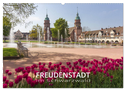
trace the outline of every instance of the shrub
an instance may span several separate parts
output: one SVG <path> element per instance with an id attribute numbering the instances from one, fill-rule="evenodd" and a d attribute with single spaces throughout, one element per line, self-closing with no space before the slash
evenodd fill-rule
<path id="1" fill-rule="evenodd" d="M 18 56 L 18 54 L 17 49 L 13 48 L 3 48 L 3 57 L 7 57 Z"/>

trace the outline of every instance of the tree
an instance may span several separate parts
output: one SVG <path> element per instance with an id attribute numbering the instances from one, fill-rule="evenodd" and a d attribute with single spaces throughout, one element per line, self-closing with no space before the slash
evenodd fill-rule
<path id="1" fill-rule="evenodd" d="M 84 32 L 85 44 L 86 42 L 86 38 L 88 38 L 90 34 L 90 30 L 92 30 L 88 27 L 83 27 L 82 32 Z"/>
<path id="2" fill-rule="evenodd" d="M 37 24 L 36 26 L 35 24 L 30 32 L 30 35 L 28 35 L 32 38 L 38 38 L 38 33 L 39 35 L 38 29 L 39 27 L 40 31 L 40 37 L 43 37 L 43 33 L 44 34 L 42 30 L 42 27 L 41 26 Z"/>
<path id="3" fill-rule="evenodd" d="M 11 24 L 10 19 L 5 16 L 4 18 L 3 16 L 3 29 L 4 41 L 5 43 L 6 39 L 5 36 L 8 36 L 10 32 L 11 26 Z"/>
<path id="4" fill-rule="evenodd" d="M 9 21 L 11 21 L 13 26 L 15 26 L 19 23 L 24 23 L 26 18 L 27 18 L 32 14 L 34 14 L 36 9 L 37 9 L 37 5 L 36 7 L 35 4 L 31 3 L 3 3 L 3 16 L 5 16 L 11 20 Z"/>
<path id="5" fill-rule="evenodd" d="M 52 37 L 56 38 L 57 36 L 58 38 L 58 29 L 59 31 L 59 35 L 60 39 L 62 34 L 63 38 L 63 42 L 65 38 L 68 37 L 68 26 L 67 21 L 64 20 L 66 19 L 60 18 L 59 19 L 58 18 L 54 24 L 54 27 L 56 27 L 51 29 L 52 35 Z M 67 32 L 67 36 L 65 36 L 65 28 Z"/>

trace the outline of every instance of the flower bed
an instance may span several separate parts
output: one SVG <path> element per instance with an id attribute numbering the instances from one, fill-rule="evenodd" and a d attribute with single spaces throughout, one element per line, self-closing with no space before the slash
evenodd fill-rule
<path id="1" fill-rule="evenodd" d="M 12 73 L 8 70 L 4 71 L 6 72 L 6 76 L 3 76 L 3 88 L 42 88 L 123 88 L 123 57 L 120 59 L 114 59 L 104 58 L 100 61 L 99 61 L 95 59 L 92 61 L 87 61 L 80 59 L 77 61 L 72 63 L 70 62 L 66 62 L 66 66 L 64 65 L 60 62 L 56 64 L 53 64 L 50 62 L 47 64 L 39 62 L 38 64 L 34 64 L 31 66 L 23 67 L 19 67 L 15 69 L 15 75 L 17 75 L 13 83 L 11 80 L 9 83 L 9 75 L 10 77 Z M 42 72 L 44 76 L 45 76 L 47 72 L 57 73 L 58 74 L 61 72 L 65 73 L 65 77 L 63 78 L 57 77 L 59 78 L 55 78 L 56 75 L 52 75 L 52 77 L 49 77 L 45 78 L 42 76 L 38 76 L 37 72 Z M 88 73 L 84 78 L 79 77 L 78 74 L 83 73 L 81 72 L 85 73 L 89 72 Z M 70 78 L 70 74 L 66 74 L 69 72 L 75 72 L 75 74 L 72 73 Z M 63 75 L 64 74 L 59 74 L 61 75 Z"/>

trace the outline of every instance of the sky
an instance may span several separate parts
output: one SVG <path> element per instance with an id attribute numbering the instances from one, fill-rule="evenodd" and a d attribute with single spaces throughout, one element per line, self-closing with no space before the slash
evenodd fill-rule
<path id="1" fill-rule="evenodd" d="M 20 30 L 22 32 L 28 32 L 32 29 L 33 25 L 37 25 L 38 24 L 43 27 L 44 27 L 44 20 L 46 16 L 46 11 L 48 14 L 48 16 L 50 20 L 50 27 L 53 28 L 54 26 L 55 21 L 60 18 L 61 18 L 65 19 L 68 23 L 69 28 L 70 27 L 74 27 L 74 23 L 77 12 L 77 8 L 78 6 L 78 11 L 81 21 L 81 28 L 86 27 L 90 28 L 91 31 L 96 30 L 100 30 L 101 28 L 105 28 L 114 27 L 123 26 L 123 4 L 121 3 L 110 4 L 104 3 L 99 3 L 95 4 L 95 3 L 90 4 L 82 3 L 67 3 L 63 5 L 60 3 L 35 3 L 38 7 L 37 6 L 37 10 L 34 15 L 31 15 L 27 20 L 26 18 L 26 22 L 31 22 L 33 23 L 28 26 L 29 27 L 25 27 L 25 25 L 19 24 L 15 27 L 14 26 L 14 31 Z"/>

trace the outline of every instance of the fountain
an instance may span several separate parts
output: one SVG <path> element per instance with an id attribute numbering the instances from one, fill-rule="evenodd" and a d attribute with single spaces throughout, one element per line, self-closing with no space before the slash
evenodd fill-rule
<path id="1" fill-rule="evenodd" d="M 61 34 L 61 43 L 63 49 L 63 38 Z"/>
<path id="2" fill-rule="evenodd" d="M 47 29 L 47 41 L 49 41 L 50 36 L 49 27 Z"/>
<path id="3" fill-rule="evenodd" d="M 76 36 L 76 32 L 74 32 L 74 48 L 76 44 L 76 39 L 77 41 Z"/>
<path id="4" fill-rule="evenodd" d="M 28 35 L 26 35 L 26 40 L 28 43 Z"/>
<path id="5" fill-rule="evenodd" d="M 14 42 L 14 31 L 13 33 L 14 28 L 11 28 L 9 36 L 9 44 L 8 42 L 7 47 L 12 47 L 17 48 L 17 44 L 15 43 Z"/>
<path id="6" fill-rule="evenodd" d="M 38 39 L 40 44 L 41 37 L 40 39 L 40 28 L 38 26 L 37 31 L 39 35 L 39 38 Z"/>

